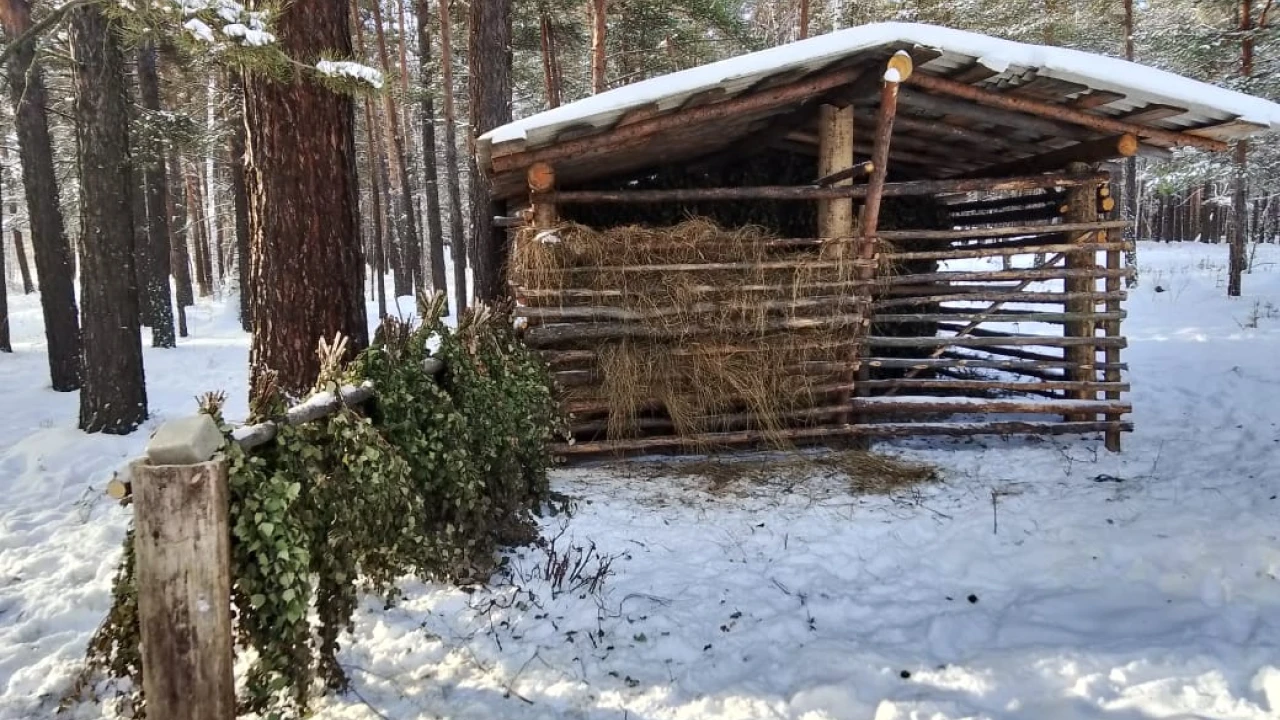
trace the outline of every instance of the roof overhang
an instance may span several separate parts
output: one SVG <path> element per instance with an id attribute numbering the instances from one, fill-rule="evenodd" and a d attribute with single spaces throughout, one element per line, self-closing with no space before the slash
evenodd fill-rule
<path id="1" fill-rule="evenodd" d="M 857 27 L 635 83 L 504 125 L 479 137 L 476 150 L 480 164 L 495 176 L 495 193 L 506 198 L 524 191 L 523 169 L 541 157 L 557 156 L 556 175 L 565 183 L 582 182 L 670 162 L 687 161 L 720 153 L 747 139 L 764 136 L 802 148 L 814 139 L 805 124 L 818 103 L 843 99 L 871 113 L 876 93 L 847 94 L 870 78 L 873 91 L 886 60 L 894 51 L 907 50 L 916 61 L 915 75 L 938 78 L 976 88 L 988 99 L 994 94 L 1068 108 L 1074 112 L 1133 123 L 1165 133 L 1140 139 L 1151 153 L 1182 144 L 1172 134 L 1224 142 L 1280 128 L 1280 105 L 1261 99 L 1127 61 L 1064 48 L 1029 45 L 936 26 L 902 23 L 883 23 Z M 904 87 L 890 163 L 919 168 L 919 174 L 937 177 L 958 176 L 1106 136 L 1097 129 L 935 92 L 919 86 Z M 595 154 L 575 152 L 585 138 L 594 138 Z M 682 113 L 690 121 L 677 124 L 658 120 Z"/>

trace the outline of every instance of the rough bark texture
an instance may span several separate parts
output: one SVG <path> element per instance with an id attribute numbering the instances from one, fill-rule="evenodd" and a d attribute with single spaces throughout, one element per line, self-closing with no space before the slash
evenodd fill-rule
<path id="1" fill-rule="evenodd" d="M 13 242 L 24 294 L 30 294 L 35 291 L 25 247 L 22 232 L 15 227 L 12 232 Z M 11 216 L 17 216 L 17 205 L 10 202 L 9 209 Z"/>
<path id="2" fill-rule="evenodd" d="M 426 198 L 426 218 L 428 250 L 433 290 L 447 294 L 447 279 L 445 263 L 436 149 L 434 98 L 430 92 L 423 92 L 422 97 L 422 140 L 424 171 L 424 191 Z M 420 81 L 423 87 L 432 88 L 435 84 L 430 52 L 431 48 L 429 0 L 416 0 L 417 29 L 420 66 Z"/>
<path id="3" fill-rule="evenodd" d="M 467 256 L 467 241 L 463 227 L 461 198 L 459 178 L 461 168 L 457 152 L 456 124 L 457 120 L 454 104 L 454 87 L 452 69 L 452 41 L 448 0 L 440 0 L 440 11 L 442 87 L 443 92 L 445 172 L 449 201 L 449 239 L 453 264 L 454 297 L 455 311 L 460 314 L 467 304 L 468 296 L 466 278 Z M 478 5 L 482 5 L 491 0 L 482 0 L 472 3 L 471 11 L 473 24 Z M 478 71 L 473 58 L 470 67 L 473 78 Z M 475 178 L 473 174 L 472 190 L 474 194 Z M 472 39 L 473 44 L 476 36 L 473 30 Z M 509 22 L 509 16 L 504 22 Z"/>
<path id="4" fill-rule="evenodd" d="M 228 720 L 236 716 L 233 667 L 232 630 L 229 596 L 231 592 L 228 469 L 225 459 L 190 465 L 151 465 L 142 460 L 132 466 L 136 530 L 135 537 L 139 626 L 148 717 L 193 720 Z"/>
<path id="5" fill-rule="evenodd" d="M 592 92 L 597 94 L 603 92 L 607 89 L 607 54 L 606 50 L 607 34 L 607 0 L 591 0 L 592 29 L 591 36 L 591 74 Z"/>
<path id="6" fill-rule="evenodd" d="M 280 388 L 297 396 L 309 391 L 318 374 L 317 341 L 341 333 L 349 338 L 348 352 L 353 354 L 367 346 L 368 334 L 363 291 L 363 258 L 357 214 L 358 195 L 352 98 L 323 87 L 299 72 L 285 82 L 258 75 L 245 77 L 248 185 L 249 189 L 254 328 L 251 355 L 252 388 L 264 372 L 278 372 Z M 321 57 L 352 57 L 353 50 L 346 6 L 322 0 L 298 0 L 285 6 L 273 23 L 282 51 L 307 66 Z"/>
<path id="7" fill-rule="evenodd" d="M 147 245 L 146 265 L 140 274 L 144 283 L 142 290 L 146 295 L 149 323 L 152 329 L 152 347 L 171 348 L 176 347 L 172 297 L 170 287 L 170 255 L 167 198 L 167 170 L 164 154 L 158 150 L 149 152 L 139 158 L 145 210 Z M 161 111 L 156 49 L 153 43 L 146 41 L 138 51 L 138 80 L 143 108 L 147 111 L 157 113 Z"/>
<path id="8" fill-rule="evenodd" d="M 242 113 L 236 112 L 232 121 L 233 127 L 230 136 L 231 191 L 234 208 L 238 277 L 240 296 L 239 312 L 241 325 L 245 331 L 252 332 L 252 297 L 253 285 L 250 275 L 250 249 L 249 204 L 246 186 L 245 155 L 245 128 Z M 232 94 L 239 95 L 242 91 L 240 79 L 237 74 L 232 81 Z"/>
<path id="9" fill-rule="evenodd" d="M 5 255 L 2 235 L 0 235 L 0 352 L 11 353 L 12 349 L 7 304 L 7 287 L 6 280 Z M 2 209 L 4 204 L 0 203 L 0 227 L 3 223 Z"/>
<path id="10" fill-rule="evenodd" d="M 470 7 L 469 86 L 472 139 L 490 130 L 512 120 L 511 85 L 512 52 L 511 47 L 511 0 L 473 0 Z M 505 231 L 494 227 L 492 217 L 505 214 L 505 204 L 493 200 L 491 190 L 492 182 L 488 174 L 475 167 L 474 152 L 472 152 L 471 205 L 476 264 L 473 273 L 476 297 L 486 301 L 496 299 L 504 293 L 501 275 L 508 247 Z"/>
<path id="11" fill-rule="evenodd" d="M 98 5 L 87 5 L 72 13 L 71 37 L 74 60 L 76 134 L 80 153 L 81 214 L 83 221 L 81 248 L 81 301 L 83 305 L 83 384 L 80 395 L 80 428 L 88 432 L 130 433 L 148 416 L 140 338 L 137 288 L 133 284 L 134 272 L 131 159 L 129 153 L 128 97 L 124 73 L 124 59 L 113 28 Z"/>
<path id="12" fill-rule="evenodd" d="M 194 299 L 189 249 L 187 237 L 189 231 L 187 220 L 185 190 L 185 184 L 176 180 L 169 185 L 168 203 L 171 235 L 171 271 L 174 278 L 177 305 L 180 309 L 193 305 Z M 168 166 L 179 172 L 181 165 L 177 154 L 170 154 Z"/>
<path id="13" fill-rule="evenodd" d="M 29 42 L 17 48 L 8 64 L 9 86 L 14 109 L 34 258 L 41 291 L 41 305 L 48 343 L 48 355 L 52 388 L 57 391 L 71 391 L 80 387 L 81 340 L 74 284 L 74 265 L 62 218 L 46 110 L 47 98 L 41 66 L 35 62 L 35 45 Z M 0 17 L 10 39 L 20 36 L 31 24 L 29 0 L 8 0 L 0 5 Z"/>

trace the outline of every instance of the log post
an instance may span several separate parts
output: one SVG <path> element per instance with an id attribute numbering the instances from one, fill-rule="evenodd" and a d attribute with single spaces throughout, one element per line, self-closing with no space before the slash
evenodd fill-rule
<path id="1" fill-rule="evenodd" d="M 1105 350 L 1106 369 L 1104 376 L 1106 382 L 1118 384 L 1121 380 L 1121 372 L 1119 368 L 1121 348 L 1117 345 L 1108 345 Z M 1105 418 L 1113 424 L 1105 431 L 1105 446 L 1110 452 L 1121 452 L 1120 415 L 1111 413 Z M 1121 338 L 1120 301 L 1115 299 L 1106 301 L 1107 313 L 1114 313 L 1114 317 L 1104 322 L 1107 338 Z M 1117 270 L 1121 268 L 1121 250 L 1113 249 L 1106 252 L 1106 265 L 1109 270 Z M 1114 277 L 1108 277 L 1105 282 L 1107 291 L 1120 291 L 1120 276 Z M 1117 401 L 1121 398 L 1119 390 L 1109 388 L 1106 392 L 1106 400 Z M 1123 230 L 1113 229 L 1108 232 L 1110 240 L 1119 241 L 1123 239 Z"/>
<path id="2" fill-rule="evenodd" d="M 213 456 L 222 445 L 223 436 L 210 416 L 200 415 L 164 424 L 149 444 L 146 458 L 132 464 L 138 606 L 144 683 L 148 720 L 234 720 L 235 706 L 230 601 L 231 590 L 228 470 L 226 459 Z"/>
<path id="3" fill-rule="evenodd" d="M 871 160 L 872 172 L 869 178 L 866 200 L 862 210 L 857 243 L 855 247 L 855 259 L 868 260 L 875 258 L 878 247 L 877 230 L 881 204 L 887 179 L 889 153 L 897 107 L 900 83 L 911 76 L 913 68 L 912 57 L 900 50 L 888 61 L 884 75 L 874 133 Z M 870 368 L 863 364 L 859 367 L 854 394 L 860 398 L 869 392 L 861 385 L 870 379 Z M 875 278 L 877 270 L 874 266 L 855 268 L 856 279 L 869 281 Z M 865 344 L 858 348 L 859 357 L 866 352 Z M 854 421 L 860 424 L 865 420 L 855 415 Z M 869 322 L 862 327 L 869 330 Z"/>
<path id="4" fill-rule="evenodd" d="M 532 207 L 532 218 L 534 227 L 540 230 L 545 230 L 554 227 L 558 220 L 555 202 L 547 195 L 554 192 L 555 186 L 555 170 L 550 164 L 543 162 L 537 162 L 530 166 L 526 173 L 530 194 L 530 199 Z"/>
<path id="5" fill-rule="evenodd" d="M 1082 186 L 1068 190 L 1067 197 L 1068 210 L 1066 218 L 1067 223 L 1096 222 L 1098 218 L 1097 187 Z M 1096 381 L 1096 349 L 1091 346 L 1079 346 L 1066 349 L 1066 358 L 1077 366 L 1067 370 L 1068 379 L 1078 381 Z M 1082 250 L 1067 254 L 1066 263 L 1068 269 L 1087 269 L 1096 267 L 1094 250 Z M 1091 293 L 1096 291 L 1096 280 L 1092 277 L 1068 277 L 1063 280 L 1066 293 Z M 1067 322 L 1064 334 L 1069 337 L 1095 337 L 1095 324 L 1085 321 Z M 1066 301 L 1066 312 L 1086 313 L 1095 311 L 1095 303 L 1085 298 Z M 1086 232 L 1068 234 L 1069 242 L 1084 244 L 1092 241 L 1095 234 Z M 1072 399 L 1087 400 L 1097 399 L 1093 391 L 1074 391 L 1068 394 Z M 1067 167 L 1073 171 L 1088 171 L 1090 167 L 1080 164 L 1072 164 Z M 1092 420 L 1092 417 L 1067 416 L 1068 420 Z"/>
<path id="6" fill-rule="evenodd" d="M 841 108 L 825 104 L 819 107 L 819 142 L 818 175 L 825 178 L 837 175 L 854 167 L 854 113 L 852 105 Z M 818 234 L 820 238 L 847 237 L 852 235 L 854 226 L 853 201 L 851 197 L 818 200 Z M 851 175 L 847 178 L 831 183 L 835 186 L 849 186 L 853 184 Z"/>

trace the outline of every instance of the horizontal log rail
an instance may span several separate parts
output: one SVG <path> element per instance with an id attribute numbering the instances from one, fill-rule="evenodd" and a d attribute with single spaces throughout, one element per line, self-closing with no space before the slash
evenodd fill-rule
<path id="1" fill-rule="evenodd" d="M 868 185 L 826 186 L 748 186 L 744 187 L 601 191 L 565 191 L 545 194 L 546 201 L 558 204 L 648 203 L 760 200 L 811 201 L 850 198 L 865 198 L 868 191 Z M 1045 174 L 994 180 L 982 179 L 926 180 L 885 183 L 882 196 L 913 196 L 960 192 L 1026 190 L 1030 189 L 1071 187 L 1104 183 L 1110 178 L 1107 173 Z"/>
<path id="2" fill-rule="evenodd" d="M 979 336 L 971 330 L 971 334 L 959 336 L 900 337 L 886 336 L 870 336 L 865 340 L 871 347 L 891 347 L 900 348 L 923 347 L 971 347 L 980 348 L 1010 346 L 1069 347 L 1127 347 L 1127 340 L 1122 337 L 1071 337 L 1040 335 L 1011 335 L 988 337 Z"/>
<path id="3" fill-rule="evenodd" d="M 1064 360 L 1051 361 L 1003 360 L 986 359 L 967 356 L 944 357 L 923 359 L 906 358 L 869 357 L 862 359 L 865 366 L 873 368 L 924 370 L 943 368 L 968 368 L 1014 370 L 1030 369 L 1035 370 L 1093 368 L 1099 368 L 1104 364 L 1081 364 Z M 1127 370 L 1127 365 L 1121 364 L 1120 369 Z"/>
<path id="4" fill-rule="evenodd" d="M 1073 232 L 1093 232 L 1130 226 L 1131 222 L 1123 220 L 1109 220 L 1105 221 L 1071 223 L 1043 223 L 1014 226 L 949 230 L 905 230 L 879 231 L 876 235 L 882 240 L 892 241 L 909 240 L 960 240 L 1043 235 Z"/>
<path id="5" fill-rule="evenodd" d="M 1066 196 L 1061 193 L 1051 192 L 1052 193 L 1029 194 L 981 200 L 946 203 L 944 207 L 952 214 L 1004 210 L 1018 207 L 1050 204 L 1057 206 L 1061 204 Z"/>
<path id="6" fill-rule="evenodd" d="M 575 416 L 585 416 L 611 412 L 612 406 L 608 400 L 600 399 L 591 399 L 568 397 L 560 404 L 564 411 Z M 809 396 L 816 399 L 829 395 L 846 393 L 854 388 L 854 382 L 829 382 L 816 384 L 806 391 Z M 648 411 L 659 410 L 666 406 L 664 400 L 656 397 L 650 397 L 637 402 L 635 407 L 637 411 Z M 722 397 L 723 402 L 745 403 L 745 399 L 741 397 Z"/>
<path id="7" fill-rule="evenodd" d="M 632 273 L 738 271 L 789 269 L 803 268 L 808 269 L 836 269 L 844 267 L 876 267 L 876 259 L 849 259 L 834 261 L 823 261 L 809 258 L 789 260 L 751 262 L 683 263 L 617 266 L 575 267 L 540 270 L 525 269 L 523 273 L 535 275 L 550 275 L 592 273 Z"/>
<path id="8" fill-rule="evenodd" d="M 699 335 L 709 335 L 725 332 L 726 328 L 715 326 L 682 325 L 670 327 L 659 327 L 638 323 L 634 324 L 616 323 L 563 323 L 528 328 L 524 333 L 525 343 L 533 347 L 545 347 L 559 342 L 622 338 L 681 338 Z M 801 317 L 770 319 L 762 323 L 744 322 L 732 327 L 733 331 L 750 334 L 758 332 L 792 330 L 829 329 L 866 325 L 870 322 L 863 314 L 847 314 L 824 317 Z"/>
<path id="9" fill-rule="evenodd" d="M 1048 435 L 1081 434 L 1110 431 L 1132 431 L 1134 425 L 1130 422 L 1008 422 L 948 423 L 886 423 L 793 429 L 768 432 L 755 430 L 593 442 L 552 444 L 551 453 L 558 455 L 601 455 L 648 450 L 684 448 L 693 449 L 722 446 L 761 444 L 778 441 L 803 442 L 844 437 L 905 437 L 917 435 L 965 436 L 970 435 Z"/>
<path id="10" fill-rule="evenodd" d="M 734 302 L 718 303 L 695 303 L 687 307 L 666 307 L 643 311 L 619 307 L 597 306 L 541 307 L 516 307 L 513 312 L 514 317 L 543 321 L 639 321 L 704 314 L 767 311 L 792 311 L 825 308 L 853 308 L 870 306 L 867 298 L 848 296 L 824 296 L 794 300 L 769 300 L 747 304 Z"/>
<path id="11" fill-rule="evenodd" d="M 883 276 L 878 280 L 883 284 L 889 285 L 919 283 L 985 282 L 1030 280 L 1035 281 L 1071 278 L 1090 278 L 1101 279 L 1111 277 L 1123 278 L 1133 276 L 1133 268 L 1108 269 L 1100 266 L 1081 268 L 1058 268 L 975 271 L 946 271 L 931 273 L 907 274 Z"/>
<path id="12" fill-rule="evenodd" d="M 1112 299 L 1123 300 L 1127 297 L 1126 291 L 1074 292 L 1031 292 L 1027 291 L 1005 292 L 985 289 L 979 292 L 966 293 L 962 292 L 895 298 L 887 298 L 875 301 L 873 307 L 879 309 L 946 302 L 991 302 L 1041 304 L 1060 304 L 1075 300 L 1089 301 L 1099 303 Z"/>
<path id="13" fill-rule="evenodd" d="M 978 259 L 990 257 L 1010 257 L 1020 255 L 1092 251 L 1127 250 L 1132 249 L 1132 243 L 1120 242 L 1084 243 L 1072 244 L 1058 243 L 1046 244 L 1039 242 L 1028 242 L 1011 245 L 963 247 L 959 249 L 924 251 L 887 252 L 882 254 L 883 259 L 898 262 L 909 260 L 937 260 Z"/>
<path id="14" fill-rule="evenodd" d="M 956 320 L 979 320 L 984 323 L 1035 323 L 1058 324 L 1079 321 L 1098 322 L 1124 319 L 1128 314 L 1124 311 L 1101 311 L 1094 313 L 1050 312 L 1024 311 L 1004 309 L 994 313 L 987 313 L 977 309 L 972 310 L 959 308 L 942 307 L 930 312 L 897 314 L 889 313 L 879 313 L 872 316 L 873 324 L 932 322 L 944 323 Z"/>
<path id="15" fill-rule="evenodd" d="M 892 388 L 918 390 L 995 391 L 1025 392 L 1036 391 L 1100 391 L 1127 392 L 1131 389 L 1129 383 L 1119 382 L 1055 381 L 1024 381 L 917 378 L 888 378 L 862 381 L 861 386 L 868 389 L 887 389 Z"/>

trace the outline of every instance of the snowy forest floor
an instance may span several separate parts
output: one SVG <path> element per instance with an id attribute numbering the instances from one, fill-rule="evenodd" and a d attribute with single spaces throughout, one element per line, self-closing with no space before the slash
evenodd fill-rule
<path id="1" fill-rule="evenodd" d="M 1225 298 L 1226 246 L 1141 244 L 1141 287 L 1132 293 L 1126 327 L 1136 426 L 1120 456 L 1106 453 L 1099 439 L 912 441 L 880 444 L 878 449 L 937 464 L 941 480 L 890 496 L 858 496 L 834 478 L 784 479 L 710 491 L 700 479 L 608 466 L 555 472 L 554 488 L 576 498 L 576 513 L 543 521 L 558 547 L 594 545 L 613 565 L 602 590 L 555 593 L 539 572 L 546 553 L 531 548 L 512 554 L 509 577 L 475 593 L 409 580 L 395 608 L 367 598 L 341 654 L 355 691 L 320 701 L 316 716 L 325 720 L 433 718 L 842 718 L 1280 718 L 1280 316 L 1280 246 L 1261 246 L 1243 298 Z M 0 719 L 49 717 L 78 667 L 89 635 L 104 615 L 128 513 L 102 495 L 112 470 L 140 452 L 156 423 L 194 411 L 197 392 L 228 390 L 230 418 L 244 415 L 248 338 L 237 326 L 233 302 L 204 303 L 191 310 L 192 335 L 175 350 L 145 350 L 152 420 L 131 437 L 86 436 L 75 429 L 76 396 L 48 390 L 39 311 L 35 298 L 10 296 L 16 351 L 0 363 Z M 102 718 L 104 709 L 82 704 L 72 717 Z"/>

